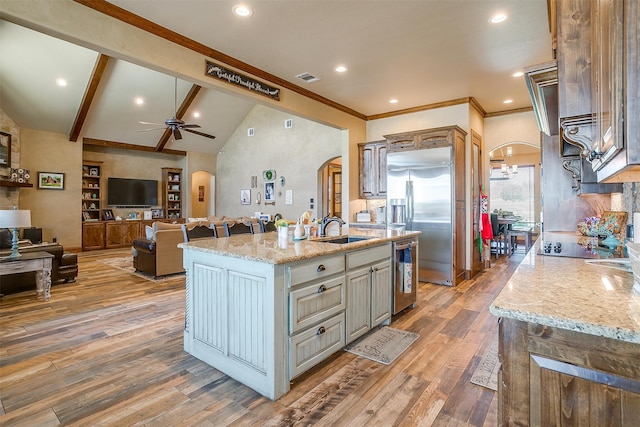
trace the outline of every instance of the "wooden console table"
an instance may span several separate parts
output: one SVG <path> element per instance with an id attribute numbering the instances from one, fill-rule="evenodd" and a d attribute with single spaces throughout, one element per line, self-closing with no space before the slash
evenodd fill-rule
<path id="1" fill-rule="evenodd" d="M 36 271 L 36 293 L 39 297 L 41 295 L 46 302 L 50 299 L 51 277 L 52 260 L 55 256 L 47 252 L 28 252 L 21 255 L 21 257 L 14 259 L 0 258 L 0 276 L 18 273 Z"/>

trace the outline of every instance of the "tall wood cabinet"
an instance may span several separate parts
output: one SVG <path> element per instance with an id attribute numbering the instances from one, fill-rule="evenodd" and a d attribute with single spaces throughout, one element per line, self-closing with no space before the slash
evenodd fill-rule
<path id="1" fill-rule="evenodd" d="M 387 143 L 384 139 L 383 141 L 378 141 L 358 144 L 359 154 L 359 179 L 360 183 L 359 190 L 359 198 L 386 198 L 386 194 L 387 184 L 386 179 L 387 175 L 386 166 Z"/>
<path id="2" fill-rule="evenodd" d="M 162 168 L 163 207 L 167 218 L 171 219 L 182 218 L 182 205 L 183 195 L 182 191 L 183 185 L 183 176 L 182 169 L 178 168 Z"/>
<path id="3" fill-rule="evenodd" d="M 101 162 L 84 161 L 82 167 L 82 209 L 83 221 L 96 221 L 100 220 L 101 204 L 101 190 L 102 186 L 101 177 Z"/>

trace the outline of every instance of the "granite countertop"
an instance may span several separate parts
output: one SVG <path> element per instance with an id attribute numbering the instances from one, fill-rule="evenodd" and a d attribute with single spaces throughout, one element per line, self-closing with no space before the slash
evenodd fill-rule
<path id="1" fill-rule="evenodd" d="M 378 229 L 362 230 L 351 227 L 348 236 L 363 236 L 370 237 L 369 239 L 345 244 L 329 243 L 322 242 L 323 239 L 309 239 L 294 241 L 290 232 L 286 246 L 279 244 L 277 233 L 272 232 L 253 234 L 240 234 L 225 238 L 195 240 L 190 242 L 178 244 L 178 247 L 232 257 L 273 264 L 289 263 L 356 249 L 360 249 L 391 241 L 419 235 L 420 231 L 413 231 Z"/>
<path id="2" fill-rule="evenodd" d="M 633 273 L 587 263 L 583 259 L 537 255 L 540 237 L 490 307 L 490 311 L 493 315 L 575 331 L 640 344 L 640 290 L 634 286 Z M 543 238 L 550 241 L 577 242 L 579 235 L 575 233 L 551 233 L 545 232 Z"/>

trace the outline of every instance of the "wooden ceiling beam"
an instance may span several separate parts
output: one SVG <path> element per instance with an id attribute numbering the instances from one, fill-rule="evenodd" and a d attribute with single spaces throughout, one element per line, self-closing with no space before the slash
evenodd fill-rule
<path id="1" fill-rule="evenodd" d="M 83 144 L 89 145 L 109 147 L 123 149 L 139 151 L 150 152 L 158 152 L 155 147 L 137 145 L 133 144 L 111 141 L 89 138 L 83 137 Z M 164 149 L 160 152 L 163 154 L 175 155 L 182 156 L 186 156 L 188 152 L 180 150 Z"/>
<path id="2" fill-rule="evenodd" d="M 176 118 L 181 121 L 188 109 L 195 99 L 202 87 L 194 84 L 191 88 L 187 94 L 185 98 L 176 112 Z M 158 142 L 156 146 L 156 151 L 162 152 L 165 146 L 168 142 L 172 134 L 171 129 L 167 128 L 163 133 Z"/>
<path id="3" fill-rule="evenodd" d="M 236 69 L 247 72 L 259 78 L 287 89 L 363 120 L 368 120 L 365 115 L 350 108 L 303 88 L 288 81 L 202 44 L 119 7 L 103 0 L 73 0 L 78 3 L 131 25 L 208 57 L 222 62 Z"/>
<path id="4" fill-rule="evenodd" d="M 100 54 L 95 64 L 81 103 L 69 136 L 69 141 L 76 142 L 79 136 L 86 119 L 89 110 L 94 99 L 110 57 L 104 54 Z"/>

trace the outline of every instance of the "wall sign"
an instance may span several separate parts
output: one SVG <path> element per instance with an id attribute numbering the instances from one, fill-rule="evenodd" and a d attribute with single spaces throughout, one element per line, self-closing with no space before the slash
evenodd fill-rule
<path id="1" fill-rule="evenodd" d="M 207 60 L 205 70 L 206 75 L 223 80 L 235 85 L 243 87 L 249 90 L 279 101 L 280 89 L 267 85 L 254 79 L 222 66 L 214 63 Z"/>

